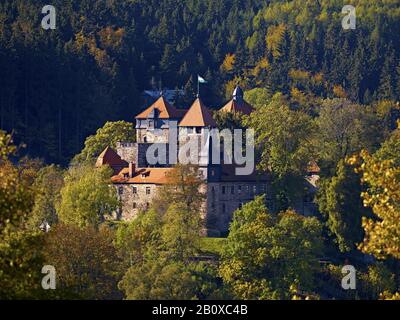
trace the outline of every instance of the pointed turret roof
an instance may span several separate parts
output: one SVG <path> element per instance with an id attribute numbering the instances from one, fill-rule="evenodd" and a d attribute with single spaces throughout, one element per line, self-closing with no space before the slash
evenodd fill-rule
<path id="1" fill-rule="evenodd" d="M 95 165 L 96 167 L 100 167 L 104 165 L 108 165 L 114 169 L 116 171 L 120 170 L 123 168 L 128 166 L 127 162 L 121 159 L 121 158 L 111 147 L 107 146 L 104 151 L 100 154 L 97 160 Z"/>
<path id="2" fill-rule="evenodd" d="M 152 105 L 143 111 L 138 115 L 134 118 L 139 119 L 146 119 L 150 117 L 154 117 L 154 111 L 156 110 L 158 113 L 158 118 L 165 119 L 167 119 L 174 118 L 174 119 L 183 117 L 182 116 L 182 112 L 169 104 L 162 94 Z"/>
<path id="3" fill-rule="evenodd" d="M 215 127 L 217 126 L 215 121 L 212 116 L 211 112 L 207 109 L 199 98 L 197 98 L 187 112 L 179 124 L 179 126 L 192 127 L 207 127 L 205 126 Z"/>
<path id="4" fill-rule="evenodd" d="M 237 113 L 241 113 L 247 115 L 248 115 L 253 111 L 253 107 L 243 99 L 243 90 L 238 86 L 237 85 L 233 92 L 232 98 L 225 106 L 220 109 L 220 111 L 226 112 Z"/>

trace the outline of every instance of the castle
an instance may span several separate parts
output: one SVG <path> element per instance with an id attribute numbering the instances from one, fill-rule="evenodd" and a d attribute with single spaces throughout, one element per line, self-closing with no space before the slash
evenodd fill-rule
<path id="1" fill-rule="evenodd" d="M 167 176 L 173 167 L 171 158 L 176 158 L 179 151 L 194 139 L 203 139 L 210 144 L 210 136 L 206 134 L 209 130 L 218 127 L 210 111 L 198 97 L 188 110 L 178 109 L 168 103 L 162 94 L 159 98 L 149 107 L 136 116 L 136 143 L 119 142 L 115 151 L 108 146 L 100 155 L 95 166 L 109 165 L 113 169 L 115 174 L 112 178 L 112 182 L 116 189 L 121 202 L 121 211 L 116 218 L 124 220 L 133 219 L 140 210 L 146 210 L 150 205 L 159 188 L 167 182 Z M 237 175 L 235 169 L 238 165 L 222 163 L 216 164 L 210 161 L 212 155 L 211 148 L 206 147 L 199 151 L 199 161 L 198 166 L 204 180 L 203 191 L 206 196 L 204 205 L 200 212 L 205 219 L 208 236 L 219 236 L 227 233 L 234 211 L 257 196 L 262 194 L 266 195 L 267 206 L 271 206 L 271 185 L 269 175 L 252 170 L 251 174 Z M 241 87 L 236 87 L 231 100 L 219 111 L 249 115 L 253 110 L 252 106 L 245 101 Z M 167 160 L 163 163 L 149 163 L 147 155 L 150 148 L 164 150 L 162 156 Z M 303 202 L 301 205 L 304 212 L 305 206 Z M 170 132 L 176 132 L 175 136 Z M 170 147 L 176 144 L 176 148 Z"/>

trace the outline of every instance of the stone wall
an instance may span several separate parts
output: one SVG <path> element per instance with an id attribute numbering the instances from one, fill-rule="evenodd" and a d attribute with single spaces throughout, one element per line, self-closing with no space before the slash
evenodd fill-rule
<path id="1" fill-rule="evenodd" d="M 130 143 L 118 142 L 116 146 L 116 151 L 117 153 L 121 158 L 122 159 L 128 162 L 136 162 L 137 148 L 137 144 L 135 143 Z"/>
<path id="2" fill-rule="evenodd" d="M 119 219 L 122 220 L 130 220 L 136 217 L 136 216 L 140 210 L 146 210 L 151 203 L 155 195 L 157 194 L 158 186 L 154 184 L 114 184 L 115 187 L 122 206 L 122 210 Z M 133 192 L 133 188 L 136 188 L 136 193 Z M 150 193 L 148 195 L 147 191 L 148 189 Z"/>
<path id="3" fill-rule="evenodd" d="M 169 129 L 157 129 L 155 130 L 147 129 L 139 128 L 141 129 L 136 129 L 137 131 L 137 142 L 140 143 L 167 143 L 169 140 Z"/>
<path id="4" fill-rule="evenodd" d="M 233 212 L 244 204 L 254 199 L 257 195 L 266 194 L 266 200 L 270 199 L 271 192 L 268 183 L 264 181 L 265 182 L 224 182 L 208 183 L 207 188 L 207 227 L 209 230 L 210 235 L 218 236 L 218 232 L 224 234 L 228 232 L 230 223 L 233 217 Z"/>
<path id="5" fill-rule="evenodd" d="M 138 168 L 155 167 L 170 167 L 169 152 L 169 144 L 165 143 L 138 143 L 138 156 L 135 162 Z M 147 155 L 147 151 L 150 146 L 153 146 L 153 151 L 156 150 L 155 152 L 150 151 L 152 156 L 153 156 L 162 163 L 151 164 L 151 166 L 148 162 Z M 157 156 L 156 151 L 161 156 Z"/>
<path id="6" fill-rule="evenodd" d="M 219 182 L 204 184 L 199 191 L 206 194 L 206 199 L 203 206 L 200 208 L 199 213 L 205 220 L 205 226 L 209 236 L 219 236 L 224 235 L 228 232 L 233 216 L 233 212 L 244 204 L 254 199 L 256 195 L 267 194 L 266 199 L 270 199 L 270 187 L 266 182 L 252 183 L 240 182 Z M 122 205 L 122 212 L 118 218 L 122 220 L 130 220 L 136 217 L 140 210 L 146 210 L 151 203 L 157 193 L 160 186 L 153 184 L 114 184 Z M 133 192 L 133 188 L 136 188 L 136 193 Z"/>

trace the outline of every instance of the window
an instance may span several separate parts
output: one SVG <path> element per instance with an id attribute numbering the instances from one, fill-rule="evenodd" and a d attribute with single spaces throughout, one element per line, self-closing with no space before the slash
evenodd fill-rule
<path id="1" fill-rule="evenodd" d="M 137 187 L 132 187 L 132 192 L 133 194 L 137 194 Z"/>
<path id="2" fill-rule="evenodd" d="M 211 176 L 214 176 L 215 174 L 214 170 L 211 170 Z"/>
<path id="3" fill-rule="evenodd" d="M 147 210 L 150 206 L 150 203 L 146 202 L 145 207 Z"/>
<path id="4" fill-rule="evenodd" d="M 226 213 L 226 204 L 222 204 L 222 212 L 225 213 Z"/>
<path id="5" fill-rule="evenodd" d="M 150 187 L 146 187 L 146 195 L 150 195 L 151 191 L 151 188 Z"/>
<path id="6" fill-rule="evenodd" d="M 201 134 L 201 132 L 202 128 L 200 127 L 195 127 L 194 130 L 196 134 Z"/>
<path id="7" fill-rule="evenodd" d="M 225 194 L 226 192 L 226 187 L 224 186 L 222 186 L 222 194 Z"/>
<path id="8" fill-rule="evenodd" d="M 240 184 L 238 187 L 238 194 L 241 194 L 242 190 L 242 186 Z"/>
<path id="9" fill-rule="evenodd" d="M 231 194 L 233 195 L 235 192 L 234 186 L 231 186 Z"/>
<path id="10" fill-rule="evenodd" d="M 118 194 L 121 195 L 123 194 L 123 187 L 121 186 L 122 187 L 118 187 Z"/>
<path id="11" fill-rule="evenodd" d="M 256 194 L 257 192 L 257 185 L 253 185 L 253 194 Z"/>
<path id="12" fill-rule="evenodd" d="M 241 209 L 242 209 L 243 205 L 242 201 L 241 203 L 240 201 L 238 208 Z"/>
<path id="13" fill-rule="evenodd" d="M 250 192 L 250 189 L 249 185 L 246 185 L 245 188 L 245 192 L 248 193 Z"/>
<path id="14" fill-rule="evenodd" d="M 147 143 L 147 136 L 144 136 L 143 138 L 143 142 L 146 143 Z"/>
<path id="15" fill-rule="evenodd" d="M 133 202 L 133 207 L 132 205 L 133 209 L 135 209 L 137 208 L 137 203 L 135 202 Z"/>

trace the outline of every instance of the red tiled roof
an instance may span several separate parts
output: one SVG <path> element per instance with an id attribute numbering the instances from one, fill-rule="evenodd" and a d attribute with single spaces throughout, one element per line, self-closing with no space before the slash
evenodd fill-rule
<path id="1" fill-rule="evenodd" d="M 112 183 L 139 184 L 166 184 L 168 181 L 167 175 L 175 168 L 145 168 L 139 169 L 135 172 L 133 177 L 129 177 L 129 168 L 125 168 L 120 171 L 118 175 L 112 177 Z"/>
<path id="2" fill-rule="evenodd" d="M 212 116 L 210 111 L 207 109 L 199 98 L 197 98 L 192 105 L 183 118 L 179 124 L 179 126 L 192 127 L 206 127 L 204 126 L 217 127 L 216 123 Z"/>
<path id="3" fill-rule="evenodd" d="M 108 165 L 115 170 L 114 171 L 114 172 L 118 172 L 119 171 L 123 168 L 128 166 L 128 164 L 126 161 L 122 160 L 120 156 L 111 148 L 110 147 L 106 147 L 106 148 L 99 156 L 97 160 L 95 165 L 96 167 L 100 167 L 104 165 Z"/>
<path id="4" fill-rule="evenodd" d="M 104 151 L 100 154 L 96 162 L 96 167 L 107 164 L 111 166 L 114 165 L 126 165 L 127 167 L 128 163 L 127 162 L 121 159 L 121 158 L 111 147 L 107 146 Z"/>
<path id="5" fill-rule="evenodd" d="M 220 111 L 226 112 L 237 113 L 241 113 L 247 115 L 248 115 L 254 110 L 252 106 L 244 100 L 239 101 L 234 99 L 231 99 L 225 106 L 220 109 Z"/>
<path id="6" fill-rule="evenodd" d="M 307 172 L 310 173 L 318 173 L 320 172 L 320 168 L 316 162 L 316 161 L 313 160 L 309 162 L 307 166 Z"/>
<path id="7" fill-rule="evenodd" d="M 180 118 L 183 116 L 184 110 L 179 110 L 169 104 L 163 96 L 160 97 L 160 98 L 155 101 L 152 105 L 143 111 L 138 115 L 134 118 L 139 119 L 146 119 L 153 110 L 153 109 L 157 109 L 159 112 L 159 118 L 163 119 L 176 118 Z"/>

